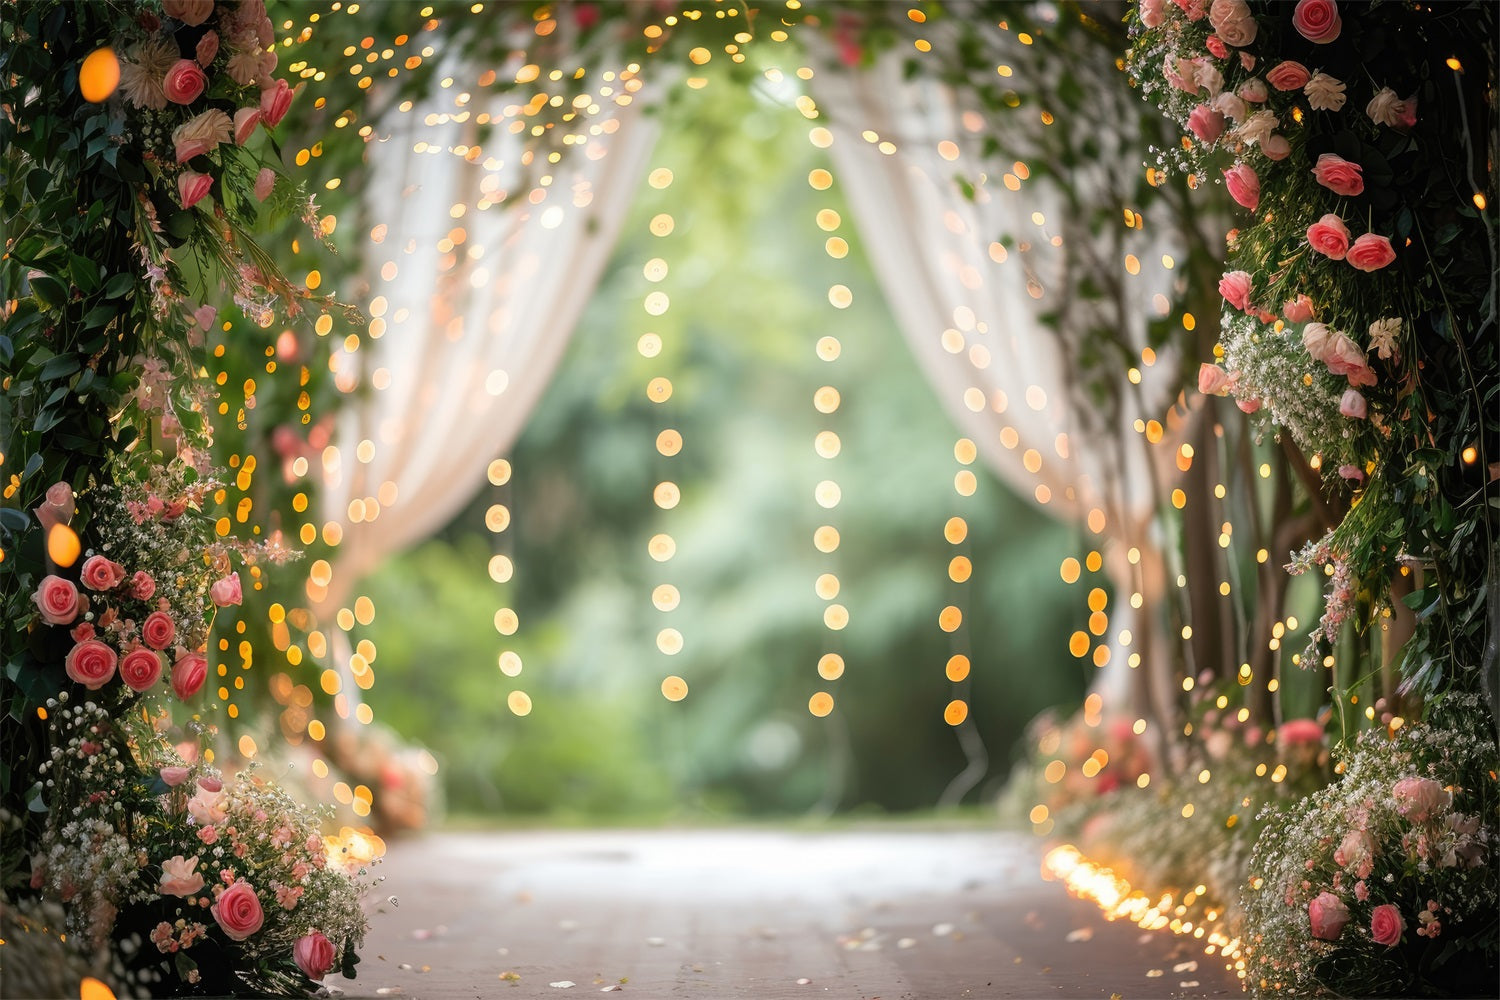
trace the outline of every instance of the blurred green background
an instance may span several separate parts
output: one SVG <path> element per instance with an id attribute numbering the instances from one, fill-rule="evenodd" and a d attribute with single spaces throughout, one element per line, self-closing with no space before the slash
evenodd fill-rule
<path id="1" fill-rule="evenodd" d="M 838 190 L 812 190 L 808 171 L 828 164 L 800 114 L 763 92 L 714 84 L 672 105 L 650 166 L 671 168 L 676 181 L 664 191 L 643 184 L 619 245 L 558 372 L 512 453 L 513 481 L 488 487 L 439 536 L 391 561 L 363 586 L 380 611 L 366 634 L 379 647 L 378 682 L 366 696 L 378 719 L 435 752 L 450 813 L 625 821 L 926 809 L 957 798 L 949 786 L 970 760 L 942 710 L 958 693 L 943 672 L 951 652 L 972 655 L 970 753 L 988 757 L 983 774 L 961 797 L 968 804 L 994 799 L 1027 722 L 1046 706 L 1079 702 L 1088 674 L 1064 646 L 1082 611 L 1056 573 L 1061 558 L 1078 553 L 1079 537 L 1011 494 L 976 464 L 980 488 L 968 499 L 954 493 L 956 433 L 910 356 L 876 284 Z M 948 582 L 944 522 L 955 513 L 967 518 L 974 577 L 961 587 Z M 851 621 L 841 633 L 827 631 L 813 583 L 820 572 L 837 573 Z M 645 261 L 666 259 L 671 310 L 655 319 L 643 312 Z M 832 260 L 813 218 L 821 207 L 839 211 L 850 256 Z M 937 626 L 938 611 L 950 602 L 966 609 L 958 646 Z M 513 556 L 516 576 L 503 587 L 488 579 L 486 563 L 496 551 Z M 651 588 L 665 581 L 680 588 L 681 607 L 666 615 L 652 607 Z M 683 500 L 674 511 L 657 510 L 651 490 L 663 478 L 679 483 Z M 843 452 L 830 462 L 814 454 L 813 436 L 826 427 L 842 436 Z M 671 460 L 657 455 L 654 438 L 667 425 L 681 430 L 686 446 Z M 831 512 L 813 502 L 814 484 L 827 477 L 842 485 L 842 502 Z M 677 539 L 675 560 L 653 563 L 645 544 L 659 530 Z M 485 530 L 484 511 L 495 502 L 512 509 L 512 527 L 498 537 Z M 825 383 L 840 390 L 843 405 L 829 417 L 815 412 L 811 397 Z M 671 658 L 656 650 L 656 631 L 669 625 L 682 631 L 686 648 Z M 656 374 L 671 377 L 676 391 L 664 406 L 647 401 L 644 385 Z M 832 556 L 813 548 L 813 530 L 832 522 L 843 540 Z M 507 640 L 491 624 L 497 607 L 515 607 L 522 627 Z M 843 678 L 825 683 L 815 665 L 830 650 L 846 658 Z M 660 681 L 681 674 L 691 691 L 682 703 L 667 702 Z M 807 698 L 822 689 L 836 698 L 832 716 L 813 718 Z M 525 672 L 509 679 L 496 666 L 502 648 L 520 653 Z M 515 687 L 533 697 L 531 715 L 517 719 L 505 704 Z M 813 348 L 825 334 L 841 340 L 843 355 L 830 365 Z M 663 352 L 643 359 L 635 343 L 649 329 L 662 335 Z M 677 220 L 670 238 L 651 237 L 647 222 L 662 211 Z M 854 292 L 850 309 L 831 308 L 826 293 L 837 282 Z"/>

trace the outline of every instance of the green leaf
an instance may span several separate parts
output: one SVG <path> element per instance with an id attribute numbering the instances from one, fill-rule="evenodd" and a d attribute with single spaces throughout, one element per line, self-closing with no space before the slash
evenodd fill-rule
<path id="1" fill-rule="evenodd" d="M 86 294 L 91 293 L 98 289 L 100 283 L 99 266 L 92 259 L 76 254 L 70 255 L 69 272 L 74 284 Z"/>
<path id="2" fill-rule="evenodd" d="M 111 299 L 118 298 L 124 295 L 134 287 L 136 282 L 136 276 L 129 273 L 120 273 L 111 277 L 104 285 L 104 297 Z"/>
<path id="3" fill-rule="evenodd" d="M 67 289 L 58 279 L 50 275 L 43 274 L 34 276 L 30 279 L 32 294 L 48 309 L 59 310 L 63 308 L 67 301 Z"/>
<path id="4" fill-rule="evenodd" d="M 64 354 L 55 356 L 46 362 L 42 367 L 38 375 L 38 381 L 47 382 L 70 376 L 82 367 L 81 359 L 76 354 Z"/>

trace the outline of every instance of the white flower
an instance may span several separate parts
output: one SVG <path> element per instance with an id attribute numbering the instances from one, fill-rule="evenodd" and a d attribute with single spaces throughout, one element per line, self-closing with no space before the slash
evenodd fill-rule
<path id="1" fill-rule="evenodd" d="M 1312 108 L 1318 110 L 1340 111 L 1346 103 L 1345 85 L 1342 81 L 1319 71 L 1305 84 L 1304 91 Z"/>
<path id="2" fill-rule="evenodd" d="M 1368 103 L 1365 110 L 1368 117 L 1376 123 L 1390 127 L 1401 125 L 1408 112 L 1408 102 L 1399 98 L 1391 88 L 1385 87 L 1378 91 Z"/>
<path id="3" fill-rule="evenodd" d="M 1396 339 L 1400 333 L 1402 322 L 1401 318 L 1385 318 L 1373 322 L 1369 328 L 1369 347 L 1382 359 L 1389 359 L 1396 350 Z"/>
<path id="4" fill-rule="evenodd" d="M 1262 110 L 1249 115 L 1235 130 L 1235 134 L 1245 142 L 1263 146 L 1280 123 L 1274 113 L 1268 110 Z"/>
<path id="5" fill-rule="evenodd" d="M 155 36 L 133 49 L 128 59 L 122 61 L 120 65 L 120 89 L 126 101 L 138 107 L 160 110 L 167 104 L 163 82 L 166 73 L 178 59 L 177 49 L 160 36 Z"/>

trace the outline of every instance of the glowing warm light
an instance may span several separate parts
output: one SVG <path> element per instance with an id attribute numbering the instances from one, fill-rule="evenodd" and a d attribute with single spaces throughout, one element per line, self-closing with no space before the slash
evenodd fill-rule
<path id="1" fill-rule="evenodd" d="M 825 717 L 830 714 L 834 706 L 834 700 L 831 694 L 820 691 L 811 696 L 808 704 L 809 712 L 816 717 Z"/>
<path id="2" fill-rule="evenodd" d="M 76 533 L 68 525 L 56 524 L 49 529 L 47 537 L 48 558 L 56 565 L 62 568 L 71 567 L 77 560 L 81 552 L 81 543 Z"/>
<path id="3" fill-rule="evenodd" d="M 661 682 L 661 693 L 666 700 L 673 702 L 681 702 L 688 694 L 688 685 L 684 679 L 676 675 L 670 675 Z"/>
<path id="4" fill-rule="evenodd" d="M 120 68 L 118 60 L 112 49 L 107 46 L 92 51 L 82 62 L 79 73 L 79 88 L 82 98 L 92 103 L 102 103 L 114 92 L 118 85 L 120 77 Z"/>

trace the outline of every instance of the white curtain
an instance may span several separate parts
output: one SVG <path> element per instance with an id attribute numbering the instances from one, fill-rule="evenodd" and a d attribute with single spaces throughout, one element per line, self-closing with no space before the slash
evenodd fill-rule
<path id="1" fill-rule="evenodd" d="M 452 91 L 438 91 L 445 103 L 432 99 L 393 121 L 388 138 L 371 151 L 372 169 L 365 204 L 380 242 L 367 248 L 373 330 L 359 351 L 334 355 L 340 386 L 359 389 L 341 416 L 334 443 L 323 455 L 322 519 L 342 525 L 343 535 L 319 617 L 327 624 L 364 574 L 449 521 L 485 482 L 488 463 L 509 450 L 550 379 L 609 256 L 658 134 L 656 121 L 641 116 L 639 104 L 607 107 L 585 145 L 568 147 L 557 166 L 546 166 L 546 151 L 524 158 L 525 139 L 496 124 L 485 138 L 472 120 L 486 109 L 500 122 L 505 97 L 456 109 Z M 483 151 L 467 160 L 452 150 L 465 146 Z"/>
<path id="2" fill-rule="evenodd" d="M 1099 532 L 1117 599 L 1110 615 L 1111 656 L 1094 689 L 1124 710 L 1132 682 L 1126 658 L 1145 644 L 1150 619 L 1130 608 L 1129 594 L 1143 592 L 1147 606 L 1162 589 L 1162 553 L 1151 541 L 1150 521 L 1166 480 L 1175 474 L 1175 421 L 1161 446 L 1149 447 L 1133 421 L 1164 420 L 1176 393 L 1174 358 L 1163 355 L 1152 366 L 1142 363 L 1147 317 L 1171 299 L 1171 273 L 1162 267 L 1162 255 L 1186 256 L 1150 232 L 1130 234 L 1140 273 L 1128 275 L 1123 256 L 1097 261 L 1099 283 L 1119 278 L 1117 304 L 1069 300 L 1070 268 L 1096 249 L 1085 220 L 1071 218 L 1056 182 L 1031 176 L 1036 167 L 985 160 L 980 148 L 985 132 L 1007 122 L 960 106 L 954 91 L 927 76 L 906 80 L 898 54 L 862 71 L 836 70 L 816 73 L 811 90 L 835 138 L 829 152 L 883 291 L 918 361 L 953 419 L 998 477 L 1057 516 L 1081 522 Z M 1079 383 L 1079 363 L 1070 355 L 1090 324 L 1122 321 L 1142 381 L 1128 386 L 1122 411 L 1100 415 Z M 1107 178 L 1085 168 L 1066 180 L 1088 192 L 1102 190 Z M 1102 133 L 1098 172 L 1126 162 Z M 1046 313 L 1059 314 L 1061 330 L 1043 320 Z M 1081 128 L 1086 123 L 1058 121 L 1052 128 Z M 959 177 L 975 185 L 967 195 Z"/>

